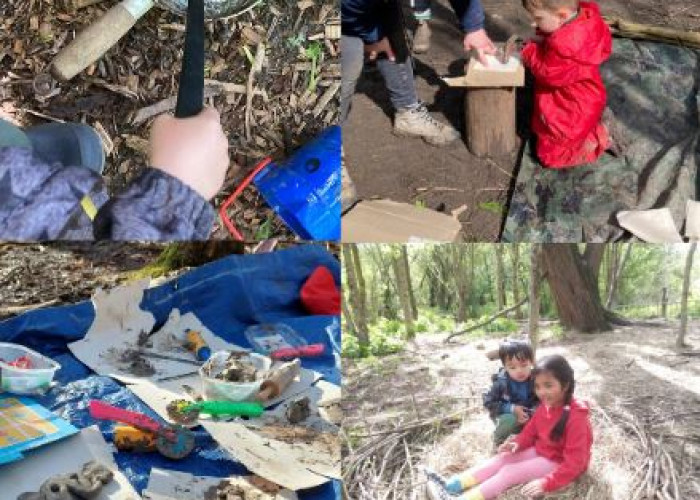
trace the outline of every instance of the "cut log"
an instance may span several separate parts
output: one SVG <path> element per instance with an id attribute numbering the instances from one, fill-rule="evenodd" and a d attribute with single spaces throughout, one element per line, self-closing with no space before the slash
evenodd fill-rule
<path id="1" fill-rule="evenodd" d="M 509 153 L 517 147 L 516 126 L 515 88 L 510 88 L 470 88 L 466 90 L 465 105 L 465 116 L 467 145 L 471 153 L 479 157 L 504 155 Z"/>

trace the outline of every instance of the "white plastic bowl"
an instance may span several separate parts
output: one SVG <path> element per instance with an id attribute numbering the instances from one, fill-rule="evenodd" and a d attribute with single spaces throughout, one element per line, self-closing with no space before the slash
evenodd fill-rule
<path id="1" fill-rule="evenodd" d="M 205 370 L 214 376 L 222 371 L 229 356 L 230 351 L 218 351 L 212 355 L 208 361 L 200 368 L 199 372 L 202 382 L 205 399 L 217 401 L 223 400 L 236 401 L 245 401 L 253 398 L 260 390 L 261 385 L 263 381 L 263 377 L 253 382 L 240 383 L 221 380 L 206 375 Z M 270 369 L 271 363 L 270 358 L 254 353 L 248 353 L 247 357 L 256 368 L 264 373 Z"/>
<path id="2" fill-rule="evenodd" d="M 56 371 L 61 368 L 60 364 L 32 350 L 18 344 L 6 343 L 0 343 L 0 361 L 0 376 L 0 392 L 9 392 L 22 395 L 43 394 L 50 388 Z M 26 356 L 31 360 L 32 368 L 23 369 L 9 365 L 5 361 L 11 362 L 22 356 Z"/>

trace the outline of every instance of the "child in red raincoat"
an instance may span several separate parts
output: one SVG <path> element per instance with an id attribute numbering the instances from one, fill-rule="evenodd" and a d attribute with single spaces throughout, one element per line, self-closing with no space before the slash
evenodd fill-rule
<path id="1" fill-rule="evenodd" d="M 552 168 L 564 168 L 594 162 L 612 145 L 608 128 L 601 120 L 606 104 L 606 92 L 598 67 L 610 56 L 612 49 L 612 39 L 610 31 L 601 16 L 597 3 L 575 0 L 523 0 L 523 4 L 536 21 L 538 38 L 526 44 L 522 51 L 522 61 L 531 71 L 535 80 L 535 98 L 532 122 L 533 131 L 537 137 L 537 156 L 544 166 Z"/>
<path id="2" fill-rule="evenodd" d="M 513 486 L 522 485 L 521 491 L 528 499 L 559 490 L 569 485 L 587 470 L 591 457 L 593 435 L 587 403 L 574 397 L 575 380 L 573 369 L 562 355 L 551 355 L 543 358 L 537 362 L 532 374 L 535 384 L 535 391 L 541 403 L 518 437 L 501 444 L 499 454 L 448 480 L 433 473 L 429 474 L 426 489 L 429 500 L 493 500 Z"/>

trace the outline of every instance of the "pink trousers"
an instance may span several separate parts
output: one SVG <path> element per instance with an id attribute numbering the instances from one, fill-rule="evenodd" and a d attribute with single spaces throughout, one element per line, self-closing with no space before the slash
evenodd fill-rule
<path id="1" fill-rule="evenodd" d="M 533 480 L 542 478 L 557 468 L 558 463 L 538 455 L 533 446 L 523 451 L 512 454 L 499 454 L 467 472 L 480 482 L 479 489 L 486 500 L 495 498 L 513 485 L 524 484 Z"/>

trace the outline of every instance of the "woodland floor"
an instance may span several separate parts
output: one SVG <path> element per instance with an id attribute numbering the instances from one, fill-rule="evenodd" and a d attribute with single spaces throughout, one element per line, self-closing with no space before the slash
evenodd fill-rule
<path id="1" fill-rule="evenodd" d="M 434 148 L 421 140 L 395 137 L 392 133 L 392 111 L 381 75 L 369 68 L 362 77 L 352 102 L 352 110 L 344 128 L 344 149 L 348 171 L 354 182 L 360 199 L 378 197 L 422 205 L 432 209 L 455 214 L 462 223 L 465 236 L 470 241 L 497 241 L 508 200 L 508 191 L 514 181 L 518 159 L 517 151 L 502 158 L 477 158 L 469 152 L 463 139 L 443 148 Z M 438 78 L 442 75 L 463 74 L 464 58 L 461 35 L 447 0 L 437 0 L 433 2 L 432 41 L 430 51 L 415 57 L 416 89 L 418 96 L 438 119 L 449 122 L 459 130 L 464 131 L 463 89 L 446 87 Z M 683 0 L 656 2 L 649 0 L 599 0 L 604 15 L 617 16 L 637 22 L 700 32 L 700 4 Z M 531 33 L 530 22 L 519 1 L 503 0 L 482 0 L 486 14 L 486 28 L 494 41 L 503 42 L 513 33 L 524 35 Z M 518 92 L 518 134 L 526 140 L 529 134 L 527 124 L 527 92 Z M 414 22 L 406 9 L 406 18 L 412 32 Z"/>
<path id="2" fill-rule="evenodd" d="M 0 3 L 0 116 L 24 127 L 51 121 L 85 122 L 103 131 L 103 138 L 109 149 L 105 178 L 111 191 L 118 191 L 145 167 L 148 132 L 152 117 L 140 119 L 137 112 L 176 94 L 184 36 L 184 19 L 161 8 L 154 8 L 138 21 L 126 36 L 98 62 L 66 84 L 47 78 L 48 67 L 58 51 L 68 43 L 78 31 L 118 2 L 111 0 L 75 11 L 63 7 L 71 2 L 60 0 L 8 0 Z M 207 101 L 221 112 L 223 128 L 228 135 L 232 162 L 242 167 L 237 175 L 231 167 L 220 195 L 213 201 L 217 208 L 257 162 L 267 156 L 282 160 L 327 126 L 337 122 L 340 64 L 337 38 L 326 38 L 325 25 L 339 21 L 339 4 L 330 0 L 289 2 L 282 0 L 270 0 L 237 18 L 207 22 L 205 76 L 212 80 L 246 86 L 259 41 L 265 42 L 267 50 L 262 70 L 253 80 L 254 98 L 248 103 L 244 91 L 208 84 L 205 90 L 210 96 Z M 248 240 L 269 237 L 294 237 L 252 187 L 230 209 L 230 216 Z M 318 43 L 321 51 L 317 66 L 318 85 L 310 87 L 311 60 L 304 52 L 313 43 Z M 226 229 L 216 226 L 213 237 L 227 237 Z M 245 131 L 245 118 L 248 111 L 251 121 L 250 134 Z M 330 99 L 324 106 L 323 97 L 328 90 Z"/>
<path id="3" fill-rule="evenodd" d="M 351 498 L 401 498 L 422 499 L 424 479 L 418 466 L 427 465 L 445 474 L 461 471 L 490 455 L 493 425 L 482 408 L 481 393 L 489 386 L 490 376 L 498 370 L 501 362 L 486 360 L 485 351 L 497 346 L 497 340 L 471 340 L 461 337 L 456 343 L 444 344 L 445 335 L 421 335 L 401 353 L 365 361 L 343 360 L 343 402 L 345 443 L 343 470 Z M 547 498 L 628 500 L 635 485 L 633 474 L 650 458 L 631 428 L 645 429 L 670 454 L 678 477 L 680 498 L 698 498 L 700 494 L 700 436 L 696 421 L 700 413 L 700 357 L 681 355 L 674 347 L 677 325 L 675 321 L 651 326 L 618 327 L 614 332 L 594 335 L 570 334 L 561 339 L 545 338 L 537 356 L 560 352 L 568 358 L 576 372 L 576 395 L 591 402 L 595 442 L 592 462 L 588 474 L 574 486 Z M 700 322 L 691 322 L 687 342 L 692 346 L 685 350 L 700 355 Z M 362 453 L 366 454 L 365 472 L 355 475 L 356 482 L 348 482 L 347 466 Z M 389 445 L 376 445 L 383 437 L 393 435 L 400 441 L 388 453 Z M 513 488 L 501 498 L 513 500 L 526 498 Z M 407 431 L 410 425 L 434 419 L 443 421 Z M 376 479 L 381 464 L 383 479 Z"/>

